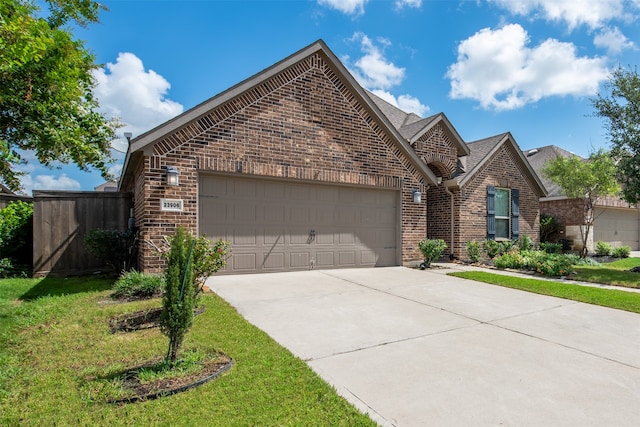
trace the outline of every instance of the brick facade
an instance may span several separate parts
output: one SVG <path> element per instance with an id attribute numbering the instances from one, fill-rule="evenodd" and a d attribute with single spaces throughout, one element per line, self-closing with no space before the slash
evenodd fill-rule
<path id="1" fill-rule="evenodd" d="M 504 144 L 465 185 L 450 192 L 443 182 L 458 179 L 458 158 L 467 148 L 446 119 L 426 125 L 421 136 L 410 147 L 398 129 L 392 129 L 381 113 L 325 46 L 301 55 L 297 54 L 272 67 L 133 141 L 120 190 L 133 192 L 136 224 L 141 230 L 140 267 L 143 271 L 158 272 L 164 269 L 165 261 L 158 251 L 179 224 L 198 234 L 198 186 L 200 174 L 214 174 L 279 179 L 295 182 L 333 184 L 397 190 L 401 200 L 399 211 L 399 263 L 411 263 L 422 259 L 417 243 L 426 237 L 443 239 L 450 247 L 447 252 L 460 258 L 466 257 L 466 241 L 483 240 L 486 235 L 486 185 L 520 189 L 520 233 L 529 235 L 537 242 L 539 234 L 538 196 L 541 191 L 516 153 L 516 144 Z M 160 202 L 163 198 L 184 200 L 183 212 L 160 211 Z M 165 184 L 166 169 L 170 166 L 178 167 L 180 183 L 176 188 Z M 412 202 L 415 190 L 423 194 L 421 203 Z M 434 176 L 443 181 L 436 184 Z"/>
<path id="2" fill-rule="evenodd" d="M 484 163 L 481 170 L 474 174 L 473 178 L 459 191 L 455 195 L 456 202 L 455 207 L 456 229 L 454 256 L 463 259 L 467 258 L 466 243 L 474 240 L 479 242 L 485 239 L 487 231 L 486 218 L 486 190 L 487 186 L 515 189 L 520 190 L 520 209 L 519 224 L 520 236 L 527 235 L 531 237 L 534 242 L 539 243 L 539 196 L 534 192 L 535 184 L 530 180 L 529 175 L 520 162 L 514 146 L 507 144 L 503 144 L 500 150 Z"/>
<path id="3" fill-rule="evenodd" d="M 198 173 L 212 173 L 270 177 L 298 181 L 392 188 L 402 191 L 402 262 L 408 262 L 421 258 L 416 244 L 426 236 L 426 203 L 416 204 L 412 202 L 412 190 L 417 189 L 424 192 L 423 178 L 397 147 L 393 138 L 335 71 L 321 52 L 311 56 L 234 98 L 154 143 L 152 150 L 146 150 L 135 174 L 136 178 L 133 183 L 136 223 L 141 229 L 140 267 L 145 271 L 160 271 L 165 263 L 154 248 L 163 244 L 164 236 L 171 235 L 176 226 L 181 225 L 197 233 L 198 224 Z M 184 212 L 160 212 L 160 198 L 175 198 L 184 200 Z M 165 186 L 164 178 L 166 166 L 177 166 L 180 172 L 180 185 L 176 187 Z"/>

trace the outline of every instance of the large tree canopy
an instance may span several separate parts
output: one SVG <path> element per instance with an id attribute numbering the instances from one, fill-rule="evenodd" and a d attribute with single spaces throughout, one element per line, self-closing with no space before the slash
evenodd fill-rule
<path id="1" fill-rule="evenodd" d="M 574 155 L 567 157 L 559 156 L 547 162 L 543 169 L 543 174 L 560 187 L 564 194 L 570 199 L 581 199 L 583 203 L 583 213 L 582 224 L 584 225 L 581 229 L 583 244 L 582 257 L 587 256 L 587 244 L 590 232 L 595 220 L 594 214 L 600 198 L 604 196 L 613 196 L 619 194 L 620 186 L 616 179 L 616 164 L 607 151 L 601 149 L 590 154 L 588 159 L 584 160 Z"/>
<path id="2" fill-rule="evenodd" d="M 611 75 L 606 87 L 607 93 L 600 93 L 597 98 L 592 101 L 596 111 L 596 115 L 606 119 L 606 126 L 612 145 L 612 154 L 618 165 L 618 179 L 622 186 L 622 194 L 625 200 L 630 203 L 638 203 L 640 199 L 640 77 L 635 69 L 628 69 L 618 68 Z"/>
<path id="3" fill-rule="evenodd" d="M 107 179 L 110 159 L 110 142 L 115 137 L 116 123 L 95 110 L 98 104 L 93 95 L 94 81 L 91 70 L 97 68 L 94 57 L 84 46 L 82 41 L 74 40 L 69 29 L 63 27 L 70 22 L 83 26 L 97 21 L 100 4 L 89 0 L 50 0 L 47 18 L 38 17 L 39 9 L 29 0 L 0 0 L 0 182 L 15 191 L 20 189 L 18 165 L 26 163 L 25 153 L 32 153 L 39 162 L 50 167 L 57 162 L 76 164 L 85 171 L 94 166 Z"/>

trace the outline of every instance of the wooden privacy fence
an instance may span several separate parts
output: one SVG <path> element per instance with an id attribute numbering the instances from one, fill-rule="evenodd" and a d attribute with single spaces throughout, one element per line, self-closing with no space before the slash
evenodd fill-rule
<path id="1" fill-rule="evenodd" d="M 132 199 L 130 193 L 102 192 L 33 191 L 34 212 L 33 221 L 33 277 L 40 277 L 49 275 L 62 276 L 85 274 L 99 271 L 105 267 L 102 262 L 89 254 L 84 244 L 84 237 L 87 232 L 96 229 L 109 229 L 123 231 L 127 229 Z"/>

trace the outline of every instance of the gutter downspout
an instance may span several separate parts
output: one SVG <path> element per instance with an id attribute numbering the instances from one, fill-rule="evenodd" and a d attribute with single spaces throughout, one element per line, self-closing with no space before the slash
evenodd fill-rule
<path id="1" fill-rule="evenodd" d="M 454 253 L 454 224 L 455 220 L 454 209 L 454 194 L 450 191 L 448 187 L 444 187 L 446 193 L 450 195 L 450 260 L 453 260 L 455 258 Z"/>

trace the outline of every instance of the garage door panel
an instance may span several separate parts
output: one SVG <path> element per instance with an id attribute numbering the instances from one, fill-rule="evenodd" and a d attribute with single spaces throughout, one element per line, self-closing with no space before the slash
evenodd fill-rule
<path id="1" fill-rule="evenodd" d="M 258 218 L 257 211 L 257 207 L 254 203 L 236 202 L 236 204 L 232 205 L 233 217 L 232 221 L 235 223 L 242 223 L 240 224 L 255 222 Z"/>
<path id="2" fill-rule="evenodd" d="M 265 205 L 264 208 L 264 218 L 265 222 L 270 223 L 282 224 L 285 220 L 285 207 L 282 205 Z"/>
<path id="3" fill-rule="evenodd" d="M 340 267 L 344 267 L 355 266 L 356 255 L 355 251 L 342 251 L 338 252 L 338 264 Z"/>
<path id="4" fill-rule="evenodd" d="M 330 233 L 322 232 L 318 229 L 315 242 L 319 245 L 334 245 L 335 243 L 335 238 L 334 233 Z"/>
<path id="5" fill-rule="evenodd" d="M 234 247 L 241 246 L 248 246 L 255 247 L 257 240 L 257 230 L 253 229 L 254 230 L 246 229 L 240 229 L 236 228 L 230 233 L 228 233 L 231 238 L 229 239 Z"/>
<path id="6" fill-rule="evenodd" d="M 334 253 L 335 252 L 331 251 L 322 252 L 324 251 L 320 251 L 316 252 L 316 266 L 319 267 L 331 267 L 335 265 L 335 260 Z"/>
<path id="7" fill-rule="evenodd" d="M 286 254 L 283 252 L 270 252 L 263 255 L 263 268 L 269 270 L 275 270 L 280 271 L 285 268 L 285 260 Z"/>
<path id="8" fill-rule="evenodd" d="M 399 191 L 300 183 L 243 178 L 201 175 L 200 180 L 199 219 L 199 231 L 213 239 L 222 238 L 232 243 L 232 259 L 227 265 L 227 273 L 235 273 L 298 270 L 303 269 L 349 267 L 383 265 L 398 265 L 396 221 Z"/>
<path id="9" fill-rule="evenodd" d="M 233 191 L 232 195 L 237 198 L 246 198 L 255 199 L 257 195 L 257 188 L 258 182 L 250 180 L 233 180 Z"/>
<path id="10" fill-rule="evenodd" d="M 267 230 L 264 234 L 264 244 L 267 246 L 283 246 L 285 243 L 284 230 Z"/>
<path id="11" fill-rule="evenodd" d="M 252 253 L 234 253 L 231 259 L 232 264 L 235 271 L 252 271 L 256 270 L 256 254 Z"/>
<path id="12" fill-rule="evenodd" d="M 361 251 L 361 260 L 360 264 L 363 266 L 375 266 L 377 260 L 377 256 L 376 252 L 369 250 L 365 250 L 367 251 Z"/>
<path id="13" fill-rule="evenodd" d="M 290 268 L 303 268 L 308 269 L 310 264 L 311 257 L 309 252 L 292 252 L 290 255 Z"/>

